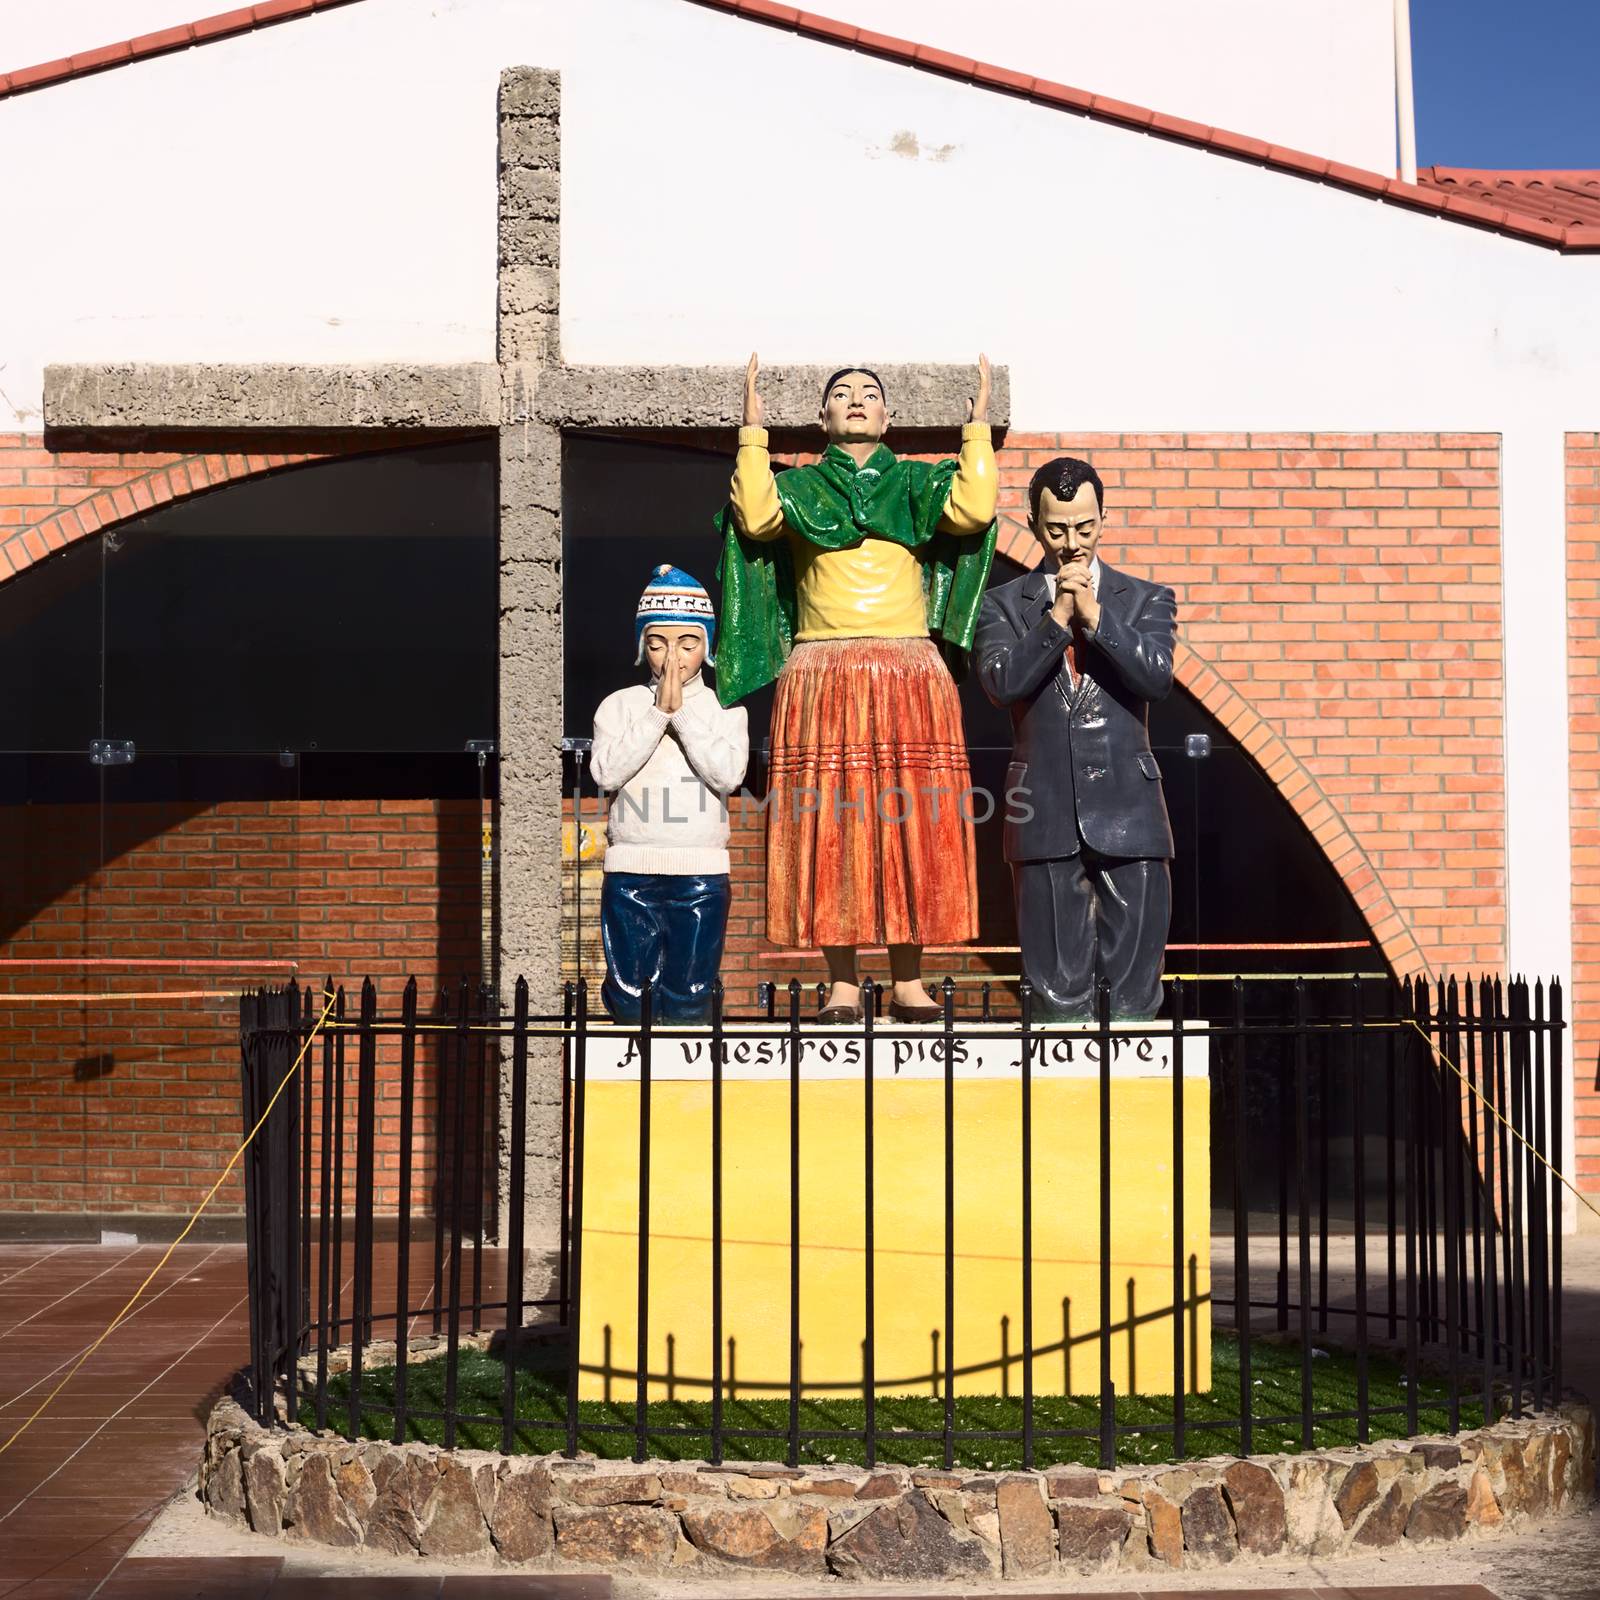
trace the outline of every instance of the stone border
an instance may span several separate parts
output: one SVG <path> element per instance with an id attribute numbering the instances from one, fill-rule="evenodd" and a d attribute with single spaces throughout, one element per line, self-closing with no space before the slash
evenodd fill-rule
<path id="1" fill-rule="evenodd" d="M 597 1568 L 700 1577 L 761 1570 L 872 1581 L 1013 1578 L 1267 1562 L 1281 1556 L 1324 1558 L 1436 1541 L 1481 1540 L 1586 1506 L 1593 1500 L 1596 1438 L 1593 1412 L 1582 1403 L 1446 1440 L 1386 1441 L 1366 1448 L 1097 1471 L 1075 1466 L 1030 1473 L 836 1468 L 604 1462 L 344 1440 L 332 1434 L 259 1427 L 232 1399 L 223 1399 L 211 1412 L 198 1490 L 210 1516 L 300 1543 L 556 1570 Z"/>

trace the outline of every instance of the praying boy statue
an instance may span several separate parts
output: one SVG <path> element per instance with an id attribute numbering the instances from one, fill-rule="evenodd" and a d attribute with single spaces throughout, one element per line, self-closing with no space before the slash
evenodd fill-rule
<path id="1" fill-rule="evenodd" d="M 634 629 L 637 664 L 647 666 L 652 682 L 623 688 L 604 699 L 595 717 L 592 764 L 596 784 L 611 793 L 601 906 L 602 940 L 608 969 L 601 997 L 615 1021 L 639 1021 L 645 981 L 651 983 L 654 1020 L 696 1022 L 707 1017 L 723 951 L 730 896 L 727 797 L 743 780 L 749 755 L 746 710 L 723 707 L 702 676 L 703 665 L 714 664 L 715 615 L 708 593 L 693 577 L 667 563 L 655 568 L 637 607 Z"/>
<path id="2" fill-rule="evenodd" d="M 1004 853 L 1011 866 L 1023 971 L 1044 1018 L 1083 1022 L 1094 1018 L 1097 978 L 1109 984 L 1112 1015 L 1128 1019 L 1151 1019 L 1160 1007 L 1162 966 L 1170 920 L 1172 838 L 1159 767 L 1148 743 L 1148 704 L 1166 696 L 1172 684 L 1176 607 L 1173 590 L 1113 570 L 1098 557 L 1105 505 L 1101 479 L 1088 462 L 1061 456 L 1038 469 L 1029 485 L 1030 526 L 1043 551 L 1036 570 L 985 593 L 974 650 L 977 675 L 991 701 L 1010 710 L 1015 745 L 1008 773 Z"/>

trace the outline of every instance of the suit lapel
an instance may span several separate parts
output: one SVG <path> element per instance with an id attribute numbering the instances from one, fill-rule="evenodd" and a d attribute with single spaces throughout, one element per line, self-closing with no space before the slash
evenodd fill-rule
<path id="1" fill-rule="evenodd" d="M 1119 594 L 1127 592 L 1131 585 L 1129 578 L 1103 561 L 1100 565 L 1101 577 L 1101 588 L 1109 592 Z"/>
<path id="2" fill-rule="evenodd" d="M 1049 574 L 1036 565 L 1022 580 L 1021 597 L 1021 635 L 1025 635 L 1049 610 L 1053 597 Z M 1073 705 L 1077 691 L 1081 689 L 1083 678 L 1080 671 L 1077 685 L 1073 685 L 1063 654 L 1055 666 L 1052 677 L 1054 690 L 1069 709 Z"/>

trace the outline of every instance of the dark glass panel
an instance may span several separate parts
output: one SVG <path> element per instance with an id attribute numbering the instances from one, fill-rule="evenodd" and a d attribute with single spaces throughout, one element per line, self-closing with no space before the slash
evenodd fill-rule
<path id="1" fill-rule="evenodd" d="M 494 733 L 497 625 L 495 448 L 489 439 L 319 464 L 236 485 L 164 508 L 116 531 L 106 556 L 106 731 L 145 750 L 455 750 Z"/>
<path id="2" fill-rule="evenodd" d="M 590 737 L 595 709 L 607 694 L 643 677 L 634 660 L 634 620 L 638 599 L 654 568 L 664 562 L 679 566 L 704 584 L 720 608 L 720 541 L 711 523 L 727 497 L 733 457 L 728 449 L 697 449 L 592 435 L 570 435 L 563 449 L 563 564 L 565 591 L 565 726 L 568 736 Z M 748 699 L 752 750 L 757 752 L 767 729 L 772 694 L 765 691 Z"/>
<path id="3" fill-rule="evenodd" d="M 0 751 L 37 751 L 86 752 L 100 730 L 102 547 L 100 539 L 86 539 L 0 584 L 0 684 Z"/>
<path id="4" fill-rule="evenodd" d="M 63 755 L 0 753 L 0 947 L 46 912 L 50 926 L 36 932 L 53 946 L 44 953 L 56 957 L 80 953 L 89 932 L 90 895 L 101 860 L 101 770 L 90 765 L 86 752 Z"/>

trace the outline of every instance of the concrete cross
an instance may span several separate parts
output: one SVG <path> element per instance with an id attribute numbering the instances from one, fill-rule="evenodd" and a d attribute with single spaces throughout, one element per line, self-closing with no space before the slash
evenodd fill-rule
<path id="1" fill-rule="evenodd" d="M 45 375 L 45 422 L 52 437 L 128 446 L 133 435 L 154 447 L 183 434 L 294 437 L 413 432 L 428 439 L 497 431 L 499 443 L 499 772 L 498 938 L 500 993 L 509 994 L 517 976 L 527 976 L 536 1011 L 559 1004 L 561 932 L 562 616 L 561 442 L 563 430 L 646 430 L 716 437 L 731 453 L 743 395 L 743 366 L 571 366 L 561 361 L 559 329 L 560 201 L 560 79 L 555 72 L 520 66 L 502 72 L 499 88 L 497 361 L 491 363 L 247 364 L 85 364 L 48 366 Z M 529 1052 L 527 1235 L 531 1252 L 554 1251 L 559 1227 L 560 1055 L 554 1048 Z M 972 364 L 878 364 L 894 403 L 896 434 L 912 450 L 950 444 L 973 386 Z M 763 367 L 762 392 L 776 447 L 813 448 L 819 393 L 840 354 L 823 351 L 823 363 Z M 990 415 L 1000 430 L 1009 419 L 1009 372 L 994 368 Z M 508 1074 L 501 1074 L 501 1127 L 510 1128 Z M 501 1192 L 504 1196 L 510 1156 L 501 1138 Z"/>

